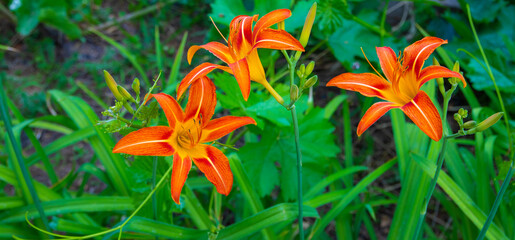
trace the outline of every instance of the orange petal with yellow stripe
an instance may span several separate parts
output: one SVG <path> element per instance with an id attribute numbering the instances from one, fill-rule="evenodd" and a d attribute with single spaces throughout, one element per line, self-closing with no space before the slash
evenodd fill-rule
<path id="1" fill-rule="evenodd" d="M 191 85 L 188 102 L 186 107 L 185 114 L 185 121 L 186 121 L 192 118 L 201 119 L 202 125 L 208 123 L 214 113 L 215 107 L 217 102 L 216 95 L 216 90 L 214 85 L 212 81 L 207 77 L 203 77 L 196 81 Z"/>
<path id="2" fill-rule="evenodd" d="M 196 151 L 202 152 L 203 156 L 196 157 L 192 157 L 192 159 L 195 164 L 205 175 L 210 182 L 213 183 L 219 193 L 224 195 L 228 195 L 231 190 L 233 182 L 233 175 L 231 171 L 227 157 L 218 149 L 212 146 L 208 145 L 198 145 L 197 148 L 203 148 Z"/>
<path id="3" fill-rule="evenodd" d="M 371 106 L 363 116 L 358 125 L 357 130 L 357 135 L 360 136 L 365 131 L 381 117 L 392 108 L 397 108 L 400 106 L 396 106 L 394 103 L 386 102 L 377 102 Z"/>
<path id="4" fill-rule="evenodd" d="M 283 21 L 291 16 L 291 11 L 288 9 L 279 9 L 271 12 L 267 14 L 262 17 L 257 21 L 255 27 L 254 25 L 253 36 L 254 41 L 255 43 L 257 38 L 260 33 L 260 31 L 282 21 Z"/>
<path id="5" fill-rule="evenodd" d="M 255 120 L 249 117 L 227 116 L 212 120 L 203 128 L 201 142 L 210 142 L 216 140 L 245 125 L 252 124 L 256 125 Z"/>
<path id="6" fill-rule="evenodd" d="M 385 74 L 386 78 L 393 82 L 394 81 L 396 81 L 396 75 L 398 75 L 400 70 L 400 65 L 397 59 L 397 57 L 394 51 L 389 47 L 376 47 L 376 51 L 379 59 L 380 64 L 384 74 Z"/>
<path id="7" fill-rule="evenodd" d="M 133 155 L 148 156 L 169 156 L 173 155 L 175 151 L 172 145 L 170 145 L 169 139 L 173 132 L 172 128 L 164 126 L 156 126 L 154 127 L 147 127 L 130 133 L 121 139 L 114 147 L 112 151 L 114 153 L 124 153 Z"/>
<path id="8" fill-rule="evenodd" d="M 191 64 L 192 57 L 193 57 L 196 52 L 197 51 L 202 48 L 208 51 L 214 55 L 218 58 L 226 63 L 232 62 L 232 58 L 230 54 L 229 49 L 227 46 L 221 43 L 217 42 L 209 42 L 209 43 L 202 45 L 198 46 L 196 45 L 189 47 L 187 55 L 188 63 Z"/>
<path id="9" fill-rule="evenodd" d="M 357 74 L 353 73 L 345 73 L 331 79 L 327 84 L 327 86 L 335 86 L 343 89 L 360 92 L 362 94 L 366 96 L 373 96 L 378 97 L 385 99 L 383 92 L 390 89 L 390 83 L 385 80 L 374 74 L 368 73 L 361 73 Z"/>
<path id="10" fill-rule="evenodd" d="M 415 74 L 419 74 L 421 69 L 424 65 L 424 61 L 431 55 L 436 48 L 443 44 L 447 43 L 447 41 L 436 37 L 426 37 L 412 44 L 404 49 L 403 68 L 410 70 L 414 70 Z"/>
<path id="11" fill-rule="evenodd" d="M 196 67 L 185 76 L 179 85 L 177 89 L 177 99 L 179 99 L 184 93 L 189 86 L 196 80 L 206 75 L 212 71 L 216 69 L 221 69 L 230 73 L 232 73 L 231 69 L 230 68 L 206 62 Z"/>
<path id="12" fill-rule="evenodd" d="M 432 102 L 430 98 L 424 91 L 420 91 L 411 102 L 407 103 L 401 108 L 406 115 L 426 134 L 435 141 L 439 141 L 442 136 L 442 125 L 441 118 L 438 111 Z"/>
<path id="13" fill-rule="evenodd" d="M 182 122 L 184 118 L 184 114 L 181 107 L 174 98 L 167 94 L 163 93 L 160 93 L 156 94 L 150 94 L 147 100 L 147 103 L 151 98 L 155 98 L 157 100 L 164 112 L 169 124 L 169 127 L 173 129 L 174 128 L 177 121 Z"/>
<path id="14" fill-rule="evenodd" d="M 175 203 L 180 204 L 180 194 L 192 165 L 192 163 L 189 157 L 185 157 L 183 160 L 178 154 L 175 154 L 173 158 L 173 166 L 171 178 L 171 196 Z"/>
<path id="15" fill-rule="evenodd" d="M 430 66 L 423 69 L 422 70 L 418 78 L 419 84 L 419 88 L 428 81 L 435 78 L 446 78 L 455 77 L 461 79 L 464 87 L 467 85 L 465 81 L 463 76 L 460 73 L 450 70 L 447 68 L 440 66 Z"/>
<path id="16" fill-rule="evenodd" d="M 255 43 L 254 48 L 264 48 L 282 50 L 289 50 L 304 51 L 304 48 L 300 42 L 295 38 L 285 31 L 283 30 L 268 29 L 264 29 L 257 35 Z"/>

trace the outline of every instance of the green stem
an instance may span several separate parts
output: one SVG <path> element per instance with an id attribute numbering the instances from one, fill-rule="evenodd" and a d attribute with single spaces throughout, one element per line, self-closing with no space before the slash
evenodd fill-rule
<path id="1" fill-rule="evenodd" d="M 154 156 L 153 159 L 152 177 L 152 181 L 151 190 L 154 190 L 155 188 L 156 183 L 156 179 L 158 160 L 158 156 Z M 152 195 L 152 200 L 153 216 L 154 220 L 157 220 L 158 218 L 157 203 L 157 199 L 155 194 Z M 156 238 L 157 240 L 157 237 Z"/>
<path id="2" fill-rule="evenodd" d="M 509 184 L 514 173 L 514 163 L 513 159 L 512 159 L 509 170 L 497 195 L 493 205 L 487 218 L 477 238 L 477 240 L 482 240 L 484 237 L 499 207 L 502 200 L 504 194 Z"/>
<path id="3" fill-rule="evenodd" d="M 444 136 L 442 145 L 439 157 L 437 163 L 437 168 L 434 175 L 433 179 L 431 181 L 430 186 L 426 195 L 424 199 L 424 206 L 421 211 L 420 214 L 417 224 L 416 230 L 413 239 L 418 239 L 419 234 L 427 212 L 427 208 L 431 197 L 434 191 L 440 171 L 442 167 L 444 161 L 445 149 L 448 137 L 449 136 Z"/>
<path id="4" fill-rule="evenodd" d="M 294 129 L 295 138 L 295 142 L 297 158 L 297 164 L 298 186 L 298 217 L 299 231 L 300 239 L 303 240 L 304 238 L 303 220 L 303 216 L 302 185 L 302 157 L 300 144 L 300 140 L 298 123 L 297 116 L 294 104 L 291 109 L 293 123 Z"/>
<path id="5" fill-rule="evenodd" d="M 0 112 L 11 144 L 17 159 L 18 165 L 21 170 L 22 176 L 26 184 L 33 202 L 46 229 L 50 229 L 48 224 L 48 220 L 45 214 L 39 198 L 36 191 L 32 181 L 32 177 L 26 167 L 21 151 L 20 147 L 17 143 L 12 131 L 12 127 L 8 112 L 6 101 L 6 94 L 4 91 L 3 82 L 4 76 L 2 73 L 0 76 Z"/>

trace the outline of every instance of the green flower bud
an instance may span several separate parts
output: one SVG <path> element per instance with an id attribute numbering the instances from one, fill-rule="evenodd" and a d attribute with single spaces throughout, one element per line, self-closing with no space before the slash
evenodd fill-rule
<path id="1" fill-rule="evenodd" d="M 140 82 L 138 78 L 135 78 L 132 84 L 132 88 L 133 90 L 136 94 L 137 95 L 139 96 L 140 92 Z"/>
<path id="2" fill-rule="evenodd" d="M 459 113 L 455 113 L 454 115 L 454 119 L 459 123 L 462 121 L 462 117 Z"/>
<path id="3" fill-rule="evenodd" d="M 293 84 L 290 89 L 290 97 L 291 101 L 296 101 L 298 99 L 299 95 L 299 89 L 297 85 Z"/>
<path id="4" fill-rule="evenodd" d="M 317 3 L 315 2 L 314 2 L 307 15 L 301 35 L 299 39 L 299 41 L 302 45 L 304 47 L 307 45 L 311 31 L 312 27 L 313 26 L 316 14 Z"/>
<path id="5" fill-rule="evenodd" d="M 460 108 L 458 112 L 459 116 L 460 114 L 463 119 L 466 118 L 467 118 L 468 114 L 468 111 L 462 108 Z"/>
<path id="6" fill-rule="evenodd" d="M 499 112 L 492 115 L 480 123 L 474 128 L 466 132 L 469 134 L 475 133 L 477 132 L 481 132 L 487 129 L 493 125 L 503 116 L 503 112 Z"/>
<path id="7" fill-rule="evenodd" d="M 104 71 L 104 76 L 106 83 L 108 87 L 111 91 L 112 92 L 114 97 L 119 101 L 123 101 L 123 97 L 119 92 L 117 88 L 118 85 L 117 84 L 113 77 L 105 70 Z"/>
<path id="8" fill-rule="evenodd" d="M 123 99 L 124 100 L 128 100 L 135 103 L 137 102 L 135 100 L 131 95 L 126 89 L 119 85 L 117 87 L 118 92 L 122 95 Z"/>
<path id="9" fill-rule="evenodd" d="M 450 77 L 452 78 L 449 78 L 449 83 L 453 85 L 457 85 L 458 83 L 462 81 L 463 80 L 454 77 Z M 460 72 L 460 66 L 458 61 L 456 61 L 453 67 L 453 71 L 454 71 L 458 73 Z"/>
<path id="10" fill-rule="evenodd" d="M 463 128 L 468 129 L 470 129 L 476 127 L 477 123 L 476 121 L 470 120 L 472 121 L 468 121 L 463 124 Z"/>
<path id="11" fill-rule="evenodd" d="M 311 74 L 315 66 L 315 62 L 313 61 L 312 61 L 306 66 L 305 71 L 305 75 L 308 76 Z"/>
<path id="12" fill-rule="evenodd" d="M 301 87 L 305 89 L 312 87 L 318 80 L 318 77 L 319 76 L 315 75 L 311 77 L 304 83 L 305 84 Z"/>
<path id="13" fill-rule="evenodd" d="M 300 71 L 303 76 L 307 76 L 306 71 L 306 66 L 303 64 L 300 65 L 298 70 Z"/>

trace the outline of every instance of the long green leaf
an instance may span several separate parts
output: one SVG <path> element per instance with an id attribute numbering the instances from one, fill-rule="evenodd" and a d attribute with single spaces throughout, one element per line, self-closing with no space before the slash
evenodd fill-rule
<path id="1" fill-rule="evenodd" d="M 322 233 L 325 228 L 334 218 L 340 214 L 351 201 L 367 188 L 367 186 L 377 179 L 381 175 L 388 170 L 397 163 L 397 157 L 385 163 L 375 170 L 369 174 L 364 178 L 346 194 L 344 198 L 335 206 L 319 221 L 315 224 L 309 237 L 311 239 L 318 239 L 318 236 Z"/>
<path id="2" fill-rule="evenodd" d="M 0 197 L 0 210 L 10 209 L 13 208 L 23 206 L 25 205 L 25 203 L 21 197 Z"/>
<path id="3" fill-rule="evenodd" d="M 127 166 L 119 154 L 113 154 L 111 149 L 114 145 L 113 139 L 95 125 L 98 120 L 98 117 L 88 104 L 79 98 L 67 95 L 57 90 L 51 90 L 49 92 L 56 102 L 60 104 L 63 109 L 79 128 L 88 128 L 94 126 L 96 131 L 96 135 L 89 138 L 90 143 L 94 151 L 104 166 L 109 177 L 114 186 L 113 186 L 121 195 L 129 195 L 128 185 L 128 179 L 125 170 Z"/>
<path id="4" fill-rule="evenodd" d="M 34 182 L 35 189 L 38 195 L 41 199 L 43 201 L 47 201 L 59 199 L 62 197 L 44 185 L 36 181 L 37 182 Z M 0 180 L 1 180 L 12 185 L 16 188 L 19 188 L 19 184 L 20 184 L 17 180 L 15 173 L 10 169 L 2 165 L 0 165 Z"/>
<path id="5" fill-rule="evenodd" d="M 108 197 L 86 197 L 70 199 L 65 199 L 43 202 L 42 206 L 48 216 L 68 213 L 87 212 L 123 211 L 131 210 L 134 209 L 133 199 L 128 197 L 122 197 L 110 196 Z M 13 209 L 0 215 L 0 222 L 5 223 L 25 221 L 25 215 L 27 214 L 29 218 L 38 217 L 39 215 L 33 204 L 27 206 Z"/>
<path id="6" fill-rule="evenodd" d="M 486 219 L 486 216 L 469 196 L 444 172 L 441 172 L 439 177 L 437 181 L 438 185 L 444 190 L 455 203 L 463 212 L 474 224 L 479 229 L 481 229 Z M 413 158 L 417 164 L 419 164 L 428 176 L 433 176 L 436 166 L 434 163 L 429 163 L 425 158 L 420 156 L 416 154 L 413 154 Z M 509 239 L 496 224 L 492 223 L 486 234 L 487 237 L 492 240 Z"/>
<path id="7" fill-rule="evenodd" d="M 164 91 L 164 92 L 169 93 L 170 93 L 177 84 L 177 80 L 179 72 L 179 69 L 181 64 L 185 46 L 188 35 L 188 32 L 185 32 L 182 39 L 176 54 L 175 58 L 171 67 L 171 71 L 167 81 L 166 83 L 166 87 Z"/>
<path id="8" fill-rule="evenodd" d="M 221 230 L 218 235 L 217 239 L 243 239 L 261 230 L 262 229 L 282 223 L 292 221 L 298 216 L 298 208 L 296 203 L 282 203 L 269 208 L 262 211 L 239 222 L 231 225 Z M 318 217 L 318 212 L 313 208 L 304 205 L 303 215 L 306 217 Z"/>
<path id="9" fill-rule="evenodd" d="M 356 166 L 352 167 L 346 168 L 337 172 L 326 177 L 311 188 L 304 196 L 305 199 L 308 200 L 312 198 L 317 194 L 323 190 L 330 184 L 335 181 L 348 175 L 357 172 L 367 170 L 368 168 L 364 166 Z"/>
<path id="10" fill-rule="evenodd" d="M 234 155 L 229 156 L 229 160 L 232 171 L 240 189 L 243 194 L 245 198 L 247 203 L 249 203 L 252 213 L 252 214 L 256 214 L 264 209 L 263 205 L 258 195 L 255 191 L 251 183 L 245 170 L 242 165 L 240 160 L 236 154 L 232 154 Z M 274 239 L 273 233 L 269 228 L 262 230 L 263 238 L 266 239 Z"/>
<path id="11" fill-rule="evenodd" d="M 126 231 L 130 231 L 147 234 L 153 236 L 163 237 L 173 239 L 207 239 L 209 232 L 206 230 L 199 230 L 181 227 L 157 221 L 150 219 L 139 217 L 134 217 L 127 225 L 124 229 Z"/>

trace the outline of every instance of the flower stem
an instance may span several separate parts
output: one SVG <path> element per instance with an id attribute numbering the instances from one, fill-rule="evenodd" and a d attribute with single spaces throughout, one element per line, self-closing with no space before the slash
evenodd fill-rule
<path id="1" fill-rule="evenodd" d="M 424 199 L 424 205 L 420 213 L 419 219 L 418 220 L 416 229 L 415 234 L 413 239 L 418 239 L 419 234 L 427 212 L 427 208 L 431 197 L 433 193 L 436 186 L 437 180 L 444 161 L 445 150 L 447 142 L 448 136 L 444 136 L 442 145 L 437 163 L 437 167 L 433 178 L 431 181 L 430 186 L 426 195 Z"/>
<path id="2" fill-rule="evenodd" d="M 484 237 L 498 209 L 503 197 L 506 190 L 509 185 L 509 184 L 514 173 L 514 160 L 512 159 L 509 170 L 497 195 L 493 205 L 487 218 L 477 238 L 477 240 L 482 240 Z"/>
<path id="3" fill-rule="evenodd" d="M 302 157 L 300 145 L 300 140 L 298 123 L 297 116 L 294 104 L 291 109 L 293 123 L 294 129 L 295 138 L 295 142 L 297 158 L 297 164 L 298 186 L 298 217 L 299 231 L 300 239 L 302 240 L 304 239 L 303 218 L 302 184 Z"/>

